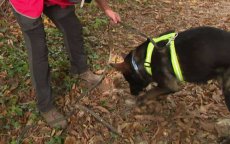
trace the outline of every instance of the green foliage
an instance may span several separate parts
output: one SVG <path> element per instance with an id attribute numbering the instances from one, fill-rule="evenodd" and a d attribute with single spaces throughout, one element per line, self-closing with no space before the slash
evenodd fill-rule
<path id="1" fill-rule="evenodd" d="M 17 105 L 12 105 L 8 112 L 9 115 L 13 115 L 22 116 L 23 112 L 23 110 Z"/>
<path id="2" fill-rule="evenodd" d="M 108 103 L 107 100 L 102 100 L 104 101 L 100 101 L 100 105 L 104 107 L 106 107 Z"/>
<path id="3" fill-rule="evenodd" d="M 110 133 L 112 138 L 118 138 L 118 135 L 114 133 Z"/>
<path id="4" fill-rule="evenodd" d="M 102 54 L 97 52 L 100 51 L 95 48 L 93 48 L 93 47 L 89 42 L 85 42 L 84 46 L 88 57 L 87 62 L 93 69 L 94 70 L 98 70 L 103 69 L 104 66 L 100 63 L 103 62 L 105 62 L 107 59 L 106 54 Z"/>
<path id="5" fill-rule="evenodd" d="M 1 56 L 0 65 L 0 71 L 6 71 L 7 73 L 9 78 L 11 78 L 15 76 L 20 73 L 21 75 L 25 76 L 29 72 L 28 69 L 27 58 L 24 53 L 23 54 L 20 50 L 13 47 L 8 47 L 6 44 L 0 51 Z M 6 57 L 8 58 L 3 58 Z"/>
<path id="6" fill-rule="evenodd" d="M 5 35 L 5 37 L 1 37 L 0 35 L 0 42 L 2 45 L 0 49 L 0 72 L 5 72 L 7 75 L 8 76 L 4 79 L 6 80 L 17 77 L 17 78 L 21 79 L 21 83 L 18 85 L 22 85 L 25 83 L 23 83 L 28 77 L 29 73 L 27 60 L 27 56 L 25 51 L 23 51 L 23 47 L 17 43 L 18 39 L 13 35 L 8 35 L 8 27 L 5 27 L 5 29 L 1 29 L 2 35 Z M 3 92 L 5 91 L 1 91 L 1 93 Z"/>
<path id="7" fill-rule="evenodd" d="M 111 144 L 115 142 L 113 141 L 117 141 L 115 140 L 119 138 L 117 134 L 111 132 L 110 135 L 111 139 L 110 143 L 111 141 Z"/>
<path id="8" fill-rule="evenodd" d="M 85 36 L 90 35 L 90 31 L 88 27 L 83 27 L 83 35 Z"/>
<path id="9" fill-rule="evenodd" d="M 103 68 L 100 64 L 94 64 L 93 67 L 95 70 L 99 70 Z"/>
<path id="10" fill-rule="evenodd" d="M 149 128 L 145 126 L 143 126 L 141 130 L 143 132 L 148 132 L 149 130 Z"/>
<path id="11" fill-rule="evenodd" d="M 55 136 L 53 137 L 47 142 L 44 144 L 60 144 L 64 143 L 64 141 L 63 137 L 59 136 Z"/>
<path id="12" fill-rule="evenodd" d="M 92 23 L 92 27 L 95 29 L 98 29 L 102 27 L 103 26 L 107 25 L 108 23 L 108 22 L 107 18 L 96 18 L 93 24 Z"/>
<path id="13" fill-rule="evenodd" d="M 17 144 L 17 141 L 14 139 L 10 141 L 10 144 Z"/>
<path id="14" fill-rule="evenodd" d="M 13 119 L 12 118 L 11 123 L 15 129 L 19 128 L 21 126 L 19 122 Z"/>
<path id="15" fill-rule="evenodd" d="M 99 55 L 96 53 L 91 53 L 91 55 L 87 56 L 91 59 L 94 60 L 99 58 Z"/>
<path id="16" fill-rule="evenodd" d="M 20 118 L 23 116 L 24 112 L 23 106 L 19 105 L 19 97 L 17 93 L 20 89 L 20 93 L 26 89 L 27 90 L 32 88 L 26 84 L 25 81 L 28 80 L 30 74 L 29 73 L 29 67 L 27 61 L 27 55 L 22 44 L 23 43 L 18 44 L 18 37 L 9 34 L 9 27 L 4 27 L 4 28 L 0 30 L 0 34 L 5 36 L 3 37 L 0 36 L 1 49 L 0 47 L 0 75 L 4 75 L 4 79 L 0 77 L 0 81 L 3 81 L 3 85 L 1 85 L 0 90 L 0 109 L 2 105 L 2 107 L 5 108 L 5 112 L 6 112 L 0 119 L 5 125 L 2 128 L 3 131 L 8 131 L 12 129 L 17 129 L 21 127 Z M 11 139 L 10 143 L 16 143 L 16 141 Z M 15 87 L 13 92 L 11 87 Z M 0 26 L 2 23 L 2 21 L 0 21 Z"/>

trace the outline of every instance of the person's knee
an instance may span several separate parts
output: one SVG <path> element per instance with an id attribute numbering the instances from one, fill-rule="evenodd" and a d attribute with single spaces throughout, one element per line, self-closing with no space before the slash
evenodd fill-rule
<path id="1" fill-rule="evenodd" d="M 15 11 L 14 10 L 14 14 L 16 18 L 18 23 L 20 26 L 22 30 L 23 31 L 25 32 L 26 31 L 34 29 L 42 25 L 43 25 L 41 17 L 35 19 L 29 18 L 20 14 Z"/>

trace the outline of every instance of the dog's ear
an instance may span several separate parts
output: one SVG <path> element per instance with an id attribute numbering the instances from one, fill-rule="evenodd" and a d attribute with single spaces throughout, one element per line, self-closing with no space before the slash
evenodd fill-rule
<path id="1" fill-rule="evenodd" d="M 114 67 L 116 70 L 124 73 L 128 70 L 128 65 L 124 62 L 120 63 L 110 63 L 110 66 Z"/>
<path id="2" fill-rule="evenodd" d="M 128 55 L 122 52 L 121 55 L 121 56 L 124 60 L 125 58 L 125 57 Z"/>
<path id="3" fill-rule="evenodd" d="M 110 63 L 110 67 L 111 66 L 117 70 L 117 71 L 121 71 L 122 73 L 124 66 L 124 62 L 120 63 Z"/>

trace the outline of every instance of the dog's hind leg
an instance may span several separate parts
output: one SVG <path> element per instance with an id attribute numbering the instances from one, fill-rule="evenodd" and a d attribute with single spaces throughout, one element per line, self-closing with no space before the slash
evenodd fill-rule
<path id="1" fill-rule="evenodd" d="M 221 79 L 218 79 L 218 80 L 222 85 L 223 93 L 225 98 L 225 102 L 228 109 L 230 112 L 230 67 L 228 68 L 224 71 L 222 76 Z M 230 130 L 229 132 L 230 125 L 228 124 L 226 123 L 228 123 L 230 119 L 224 119 L 224 121 L 226 121 L 224 125 L 224 123 L 220 124 L 220 123 L 215 126 L 217 130 L 220 129 L 220 134 L 218 131 L 219 135 L 218 133 L 219 136 L 218 141 L 219 144 L 229 144 L 230 142 Z M 221 77 L 217 77 L 219 78 Z"/>
<path id="2" fill-rule="evenodd" d="M 224 72 L 222 80 L 223 93 L 225 98 L 225 102 L 229 111 L 230 111 L 230 68 L 228 68 L 227 71 Z"/>

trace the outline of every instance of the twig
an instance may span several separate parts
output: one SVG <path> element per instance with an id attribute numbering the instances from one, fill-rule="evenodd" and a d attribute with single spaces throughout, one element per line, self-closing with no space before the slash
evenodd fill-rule
<path id="1" fill-rule="evenodd" d="M 2 6 L 5 1 L 6 0 L 2 0 L 0 3 L 0 8 Z"/>
<path id="2" fill-rule="evenodd" d="M 23 140 L 26 133 L 28 133 L 29 129 L 33 128 L 33 127 L 37 125 L 33 124 L 31 125 L 27 125 L 22 131 L 17 140 L 16 144 L 20 144 L 22 140 Z"/>
<path id="3" fill-rule="evenodd" d="M 94 112 L 88 108 L 80 104 L 76 104 L 76 106 L 75 104 L 76 108 L 81 109 L 79 110 L 85 111 L 89 113 L 93 116 L 100 122 L 108 128 L 113 132 L 117 134 L 122 137 L 122 134 L 117 131 L 113 126 L 108 123 L 98 115 Z"/>
<path id="4" fill-rule="evenodd" d="M 159 131 L 159 126 L 157 121 L 157 129 L 155 133 L 152 138 L 152 139 L 156 139 L 155 138 Z"/>

